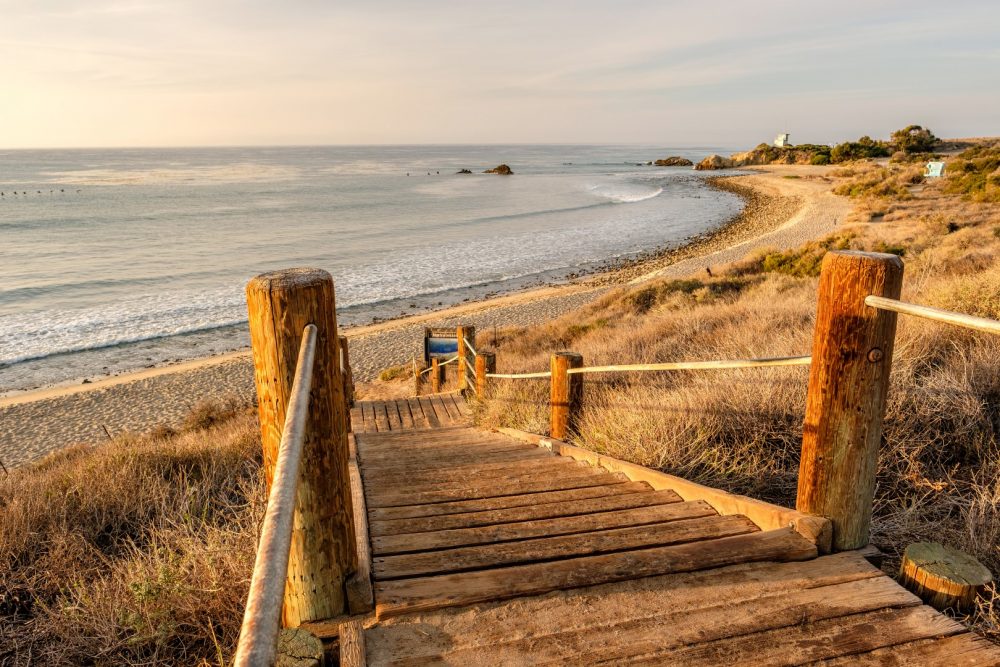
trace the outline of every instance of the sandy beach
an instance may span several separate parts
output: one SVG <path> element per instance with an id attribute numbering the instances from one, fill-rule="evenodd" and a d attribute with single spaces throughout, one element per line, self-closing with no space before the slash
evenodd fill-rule
<path id="1" fill-rule="evenodd" d="M 752 175 L 724 177 L 715 183 L 744 197 L 747 204 L 742 214 L 718 232 L 694 239 L 683 247 L 645 257 L 565 285 L 545 287 L 411 317 L 347 330 L 356 380 L 371 381 L 384 368 L 406 362 L 421 352 L 423 327 L 468 323 L 480 328 L 540 324 L 591 301 L 615 285 L 639 282 L 657 277 L 687 275 L 737 260 L 758 248 L 790 248 L 833 231 L 850 209 L 849 201 L 832 195 L 829 183 L 822 176 L 826 167 L 758 167 Z M 0 461 L 9 468 L 24 464 L 69 444 L 98 442 L 123 432 L 143 432 L 163 424 L 177 424 L 198 402 L 213 398 L 252 402 L 254 395 L 252 368 L 248 352 L 239 352 L 68 387 L 55 387 L 0 399 Z"/>

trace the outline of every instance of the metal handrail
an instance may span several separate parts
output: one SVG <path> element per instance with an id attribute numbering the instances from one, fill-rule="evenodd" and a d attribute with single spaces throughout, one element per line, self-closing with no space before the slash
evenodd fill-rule
<path id="1" fill-rule="evenodd" d="M 300 464 L 309 409 L 309 397 L 313 376 L 317 335 L 317 325 L 309 324 L 304 328 L 294 378 L 259 542 L 247 601 L 234 662 L 235 667 L 252 667 L 272 665 L 274 661 L 287 573 Z"/>
<path id="2" fill-rule="evenodd" d="M 888 298 L 871 295 L 865 298 L 865 304 L 871 307 L 913 316 L 989 333 L 1000 334 L 1000 321 L 948 311 L 932 307 L 919 305 Z"/>

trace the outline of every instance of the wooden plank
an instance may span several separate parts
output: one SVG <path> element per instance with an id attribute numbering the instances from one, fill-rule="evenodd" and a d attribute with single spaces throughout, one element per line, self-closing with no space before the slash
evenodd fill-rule
<path id="1" fill-rule="evenodd" d="M 339 664 L 343 667 L 366 667 L 367 662 L 364 630 L 361 619 L 353 619 L 340 624 L 339 633 L 339 651 L 340 657 Z"/>
<path id="2" fill-rule="evenodd" d="M 438 416 L 433 405 L 426 396 L 417 397 L 423 410 L 424 414 L 428 421 L 431 428 L 437 428 L 445 425 Z"/>
<path id="3" fill-rule="evenodd" d="M 360 407 L 356 406 L 351 408 L 350 412 L 352 429 L 358 431 L 364 431 L 364 420 L 362 410 Z"/>
<path id="4" fill-rule="evenodd" d="M 374 418 L 379 432 L 391 430 L 384 401 L 374 401 L 372 405 L 374 412 Z"/>
<path id="5" fill-rule="evenodd" d="M 475 473 L 448 480 L 437 480 L 433 479 L 415 480 L 411 483 L 401 483 L 393 478 L 389 480 L 372 478 L 366 480 L 366 490 L 373 499 L 388 493 L 398 493 L 402 491 L 415 495 L 436 492 L 458 491 L 465 489 L 486 489 L 486 495 L 492 496 L 496 494 L 489 491 L 490 487 L 519 489 L 530 483 L 551 479 L 567 480 L 571 478 L 599 476 L 608 480 L 616 480 L 615 476 L 596 471 L 589 467 L 571 466 L 550 470 L 533 470 L 519 474 L 497 477 L 481 476 Z"/>
<path id="6" fill-rule="evenodd" d="M 398 406 L 398 402 L 394 400 L 386 401 L 385 404 L 389 419 L 391 431 L 402 431 L 402 421 Z"/>
<path id="7" fill-rule="evenodd" d="M 540 450 L 503 450 L 505 451 L 489 452 L 478 455 L 470 454 L 452 457 L 455 467 L 479 464 L 489 464 L 522 461 L 539 461 L 548 459 L 550 455 Z M 368 463 L 362 454 L 359 461 L 363 471 L 366 475 L 370 472 L 396 472 L 408 469 L 419 470 L 450 469 L 447 459 L 432 459 L 404 457 L 400 455 L 396 460 L 390 459 L 375 463 Z"/>
<path id="8" fill-rule="evenodd" d="M 357 572 L 350 577 L 345 587 L 348 600 L 349 609 L 352 614 L 366 613 L 374 608 L 374 597 L 372 583 L 372 555 L 363 484 L 356 460 L 351 459 L 349 463 L 350 489 L 351 493 L 355 539 L 357 547 Z"/>
<path id="9" fill-rule="evenodd" d="M 443 401 L 440 395 L 431 395 L 427 397 L 432 403 L 439 418 L 443 424 L 455 424 L 456 422 L 457 413 L 453 414 L 454 407 L 453 403 L 450 411 L 448 404 Z"/>
<path id="10" fill-rule="evenodd" d="M 414 457 L 430 457 L 441 454 L 450 454 L 457 450 L 468 449 L 478 451 L 518 450 L 527 451 L 533 449 L 531 445 L 520 443 L 510 440 L 506 441 L 478 438 L 471 434 L 455 434 L 453 437 L 437 441 L 427 441 L 419 438 L 403 439 L 397 440 L 390 443 L 381 443 L 375 445 L 368 441 L 363 441 L 361 445 L 361 452 L 369 459 L 375 461 L 391 457 L 403 452 Z"/>
<path id="11" fill-rule="evenodd" d="M 379 619 L 411 612 L 451 607 L 625 580 L 677 572 L 687 572 L 749 562 L 805 560 L 817 557 L 816 546 L 788 528 L 705 541 L 563 560 L 411 579 L 376 582 L 376 612 Z"/>
<path id="12" fill-rule="evenodd" d="M 425 416 L 421 405 L 417 398 L 408 398 L 407 402 L 414 420 L 414 428 L 430 428 L 430 422 Z"/>
<path id="13" fill-rule="evenodd" d="M 877 611 L 833 618 L 740 636 L 702 643 L 676 649 L 655 651 L 638 658 L 630 658 L 629 663 L 635 665 L 683 664 L 687 666 L 733 664 L 771 665 L 782 664 L 798 664 L 842 656 L 850 656 L 901 643 L 959 633 L 963 630 L 962 625 L 926 606 L 916 606 L 897 609 L 884 609 Z"/>
<path id="14" fill-rule="evenodd" d="M 467 487 L 411 493 L 407 491 L 398 491 L 376 495 L 369 492 L 369 503 L 372 508 L 418 505 L 495 497 L 507 495 L 516 495 L 593 486 L 599 486 L 621 480 L 613 476 L 596 472 L 578 476 L 552 477 L 521 482 L 511 482 L 504 484 L 482 483 Z M 470 485 L 475 483 L 470 479 Z"/>
<path id="15" fill-rule="evenodd" d="M 671 491 L 644 491 L 640 488 L 634 493 L 607 495 L 594 498 L 576 500 L 572 502 L 551 502 L 519 507 L 417 518 L 377 521 L 370 524 L 370 533 L 374 538 L 402 534 L 435 531 L 446 531 L 571 516 L 680 502 L 681 498 Z"/>
<path id="16" fill-rule="evenodd" d="M 411 430 L 415 428 L 415 424 L 408 401 L 404 399 L 396 400 L 396 405 L 402 421 L 402 429 Z"/>
<path id="17" fill-rule="evenodd" d="M 530 449 L 500 445 L 473 443 L 467 443 L 467 446 L 447 447 L 424 453 L 411 452 L 402 447 L 395 452 L 385 452 L 374 454 L 361 448 L 359 452 L 361 465 L 366 469 L 377 469 L 400 468 L 411 466 L 429 467 L 438 466 L 442 468 L 450 467 L 452 461 L 454 465 L 475 463 L 480 460 L 487 461 L 497 456 L 521 455 L 514 458 L 540 458 Z M 599 469 L 595 472 L 609 473 Z"/>
<path id="18" fill-rule="evenodd" d="M 626 494 L 650 490 L 647 484 L 633 482 L 617 482 L 607 485 L 548 492 L 519 494 L 500 497 L 432 504 L 369 509 L 369 517 L 371 521 L 405 519 L 520 507 L 546 503 L 568 502 L 611 495 Z"/>
<path id="19" fill-rule="evenodd" d="M 761 598 L 782 598 L 787 594 L 873 578 L 886 579 L 885 575 L 855 551 L 840 553 L 804 562 L 740 564 L 717 569 L 642 578 L 537 596 L 477 605 L 475 615 L 462 608 L 398 617 L 390 623 L 372 626 L 367 635 L 370 657 L 374 664 L 386 664 L 391 660 L 420 663 L 443 655 L 453 664 L 469 664 L 450 659 L 455 653 L 471 649 L 489 651 L 493 645 L 511 648 L 508 659 L 491 662 L 489 653 L 483 653 L 483 664 L 532 664 L 515 650 L 523 642 L 529 646 L 537 638 L 539 656 L 550 655 L 547 636 L 571 638 L 574 631 L 590 632 L 603 641 L 613 638 L 612 627 L 632 621 L 660 618 L 666 614 L 681 619 L 687 614 L 724 604 L 735 606 L 750 604 Z M 569 643 L 562 650 L 575 651 L 575 644 Z M 661 635 L 670 635 L 672 631 L 660 629 Z"/>
<path id="20" fill-rule="evenodd" d="M 374 418 L 374 408 L 371 402 L 366 401 L 359 403 L 359 405 L 362 411 L 365 432 L 373 433 L 377 432 L 377 425 Z"/>
<path id="21" fill-rule="evenodd" d="M 566 610 L 576 614 L 571 623 L 540 628 L 521 627 L 521 621 L 529 614 L 519 613 L 515 623 L 508 622 L 500 633 L 481 623 L 474 627 L 462 627 L 461 648 L 435 652 L 435 642 L 424 642 L 430 646 L 413 646 L 407 658 L 421 656 L 428 662 L 444 661 L 453 664 L 565 664 L 568 660 L 578 664 L 625 663 L 637 656 L 648 658 L 679 648 L 734 637 L 752 637 L 756 633 L 883 609 L 919 606 L 919 601 L 884 575 L 825 586 L 771 591 L 753 581 L 748 581 L 729 596 L 706 595 L 704 586 L 697 588 L 700 594 L 674 596 L 661 592 L 659 609 L 644 605 L 637 609 L 622 604 L 624 596 L 617 596 L 617 618 L 613 617 L 604 595 L 592 595 L 590 608 Z M 702 583 L 711 589 L 713 582 L 709 577 Z M 760 664 L 750 661 L 718 664 Z M 798 664 L 790 658 L 786 664 Z"/>
<path id="22" fill-rule="evenodd" d="M 376 581 L 509 566 L 517 564 L 631 550 L 706 540 L 755 532 L 760 530 L 745 517 L 716 515 L 654 524 L 552 537 L 547 537 L 509 542 L 452 548 L 428 552 L 373 557 L 373 571 Z"/>
<path id="23" fill-rule="evenodd" d="M 690 503 L 670 503 L 615 511 L 580 514 L 573 516 L 442 531 L 422 532 L 384 537 L 372 538 L 372 550 L 379 556 L 513 541 L 533 538 L 575 534 L 587 534 L 598 531 L 718 515 L 704 500 Z"/>
<path id="24" fill-rule="evenodd" d="M 481 464 L 477 463 L 458 465 L 445 468 L 436 467 L 408 468 L 367 468 L 365 478 L 368 483 L 378 482 L 417 483 L 436 480 L 445 481 L 465 479 L 473 472 L 476 476 L 499 478 L 516 477 L 521 474 L 546 471 L 550 474 L 557 474 L 561 470 L 575 467 L 579 465 L 563 457 L 543 457 L 523 460 L 516 460 L 509 462 L 498 462 Z"/>
<path id="25" fill-rule="evenodd" d="M 835 667 L 850 665 L 859 667 L 893 665 L 960 665 L 964 667 L 995 667 L 1000 664 L 1000 647 L 977 635 L 967 632 L 942 638 L 921 640 L 882 648 L 869 652 L 841 657 L 816 663 L 826 666 Z"/>
<path id="26" fill-rule="evenodd" d="M 472 415 L 472 412 L 465 398 L 458 394 L 452 393 L 447 395 L 455 404 L 458 407 L 459 413 L 463 417 L 471 419 Z"/>

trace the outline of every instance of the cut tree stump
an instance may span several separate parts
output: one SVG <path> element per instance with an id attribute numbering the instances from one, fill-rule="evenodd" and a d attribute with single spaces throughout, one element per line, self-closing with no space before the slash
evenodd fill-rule
<path id="1" fill-rule="evenodd" d="M 927 542 L 912 544 L 906 548 L 900 571 L 900 582 L 928 604 L 940 610 L 951 608 L 968 610 L 973 606 L 976 598 L 992 579 L 990 571 L 971 556 L 938 543 Z"/>

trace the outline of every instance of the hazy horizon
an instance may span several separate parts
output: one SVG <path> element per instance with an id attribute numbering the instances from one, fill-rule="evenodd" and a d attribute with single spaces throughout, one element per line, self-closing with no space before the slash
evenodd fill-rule
<path id="1" fill-rule="evenodd" d="M 99 148 L 232 146 L 573 144 L 582 145 L 751 146 L 788 130 L 794 142 L 830 143 L 867 134 L 881 138 L 909 122 L 929 126 L 941 137 L 996 135 L 995 109 L 1000 105 L 1000 50 L 993 35 L 1000 20 L 1000 6 L 963 2 L 844 2 L 832 7 L 773 0 L 748 5 L 732 2 L 696 7 L 678 3 L 505 3 L 501 6 L 442 2 L 418 6 L 397 2 L 324 4 L 311 0 L 279 6 L 228 0 L 212 3 L 99 0 L 89 3 L 46 0 L 32 4 L 5 3 L 0 34 L 0 56 L 8 64 L 0 113 L 0 148 Z"/>

